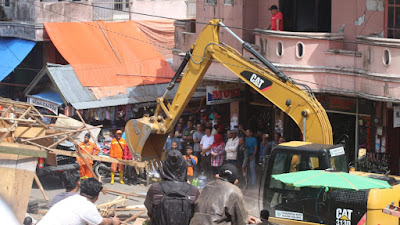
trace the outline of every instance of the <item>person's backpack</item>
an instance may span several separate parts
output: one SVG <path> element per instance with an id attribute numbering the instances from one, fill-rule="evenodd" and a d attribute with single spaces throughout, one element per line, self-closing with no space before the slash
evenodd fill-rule
<path id="1" fill-rule="evenodd" d="M 161 182 L 160 185 L 164 193 L 164 195 L 161 200 L 158 207 L 158 215 L 153 215 L 159 218 L 153 218 L 157 220 L 156 225 L 189 225 L 191 219 L 193 215 L 193 210 L 194 206 L 189 200 L 188 192 L 192 189 L 192 185 L 185 182 Z"/>

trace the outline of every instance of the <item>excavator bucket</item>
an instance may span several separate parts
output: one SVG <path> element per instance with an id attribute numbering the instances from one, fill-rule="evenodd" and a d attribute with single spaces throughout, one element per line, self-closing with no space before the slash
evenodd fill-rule
<path id="1" fill-rule="evenodd" d="M 143 118 L 129 120 L 125 127 L 126 140 L 132 155 L 137 154 L 141 156 L 141 160 L 144 161 L 144 160 L 157 159 L 162 160 L 163 148 L 168 135 L 166 134 L 157 134 L 155 129 L 154 124 L 150 123 L 148 116 Z"/>

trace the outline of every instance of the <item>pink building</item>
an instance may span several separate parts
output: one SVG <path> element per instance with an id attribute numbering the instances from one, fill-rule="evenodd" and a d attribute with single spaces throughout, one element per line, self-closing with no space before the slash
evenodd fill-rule
<path id="1" fill-rule="evenodd" d="M 349 161 L 354 161 L 360 149 L 367 149 L 369 161 L 374 157 L 384 158 L 377 167 L 381 166 L 381 170 L 391 170 L 391 174 L 399 174 L 400 128 L 398 128 L 400 116 L 400 74 L 400 42 L 399 16 L 396 12 L 400 7 L 394 0 L 350 0 L 236 0 L 206 0 L 197 2 L 195 27 L 188 21 L 176 21 L 176 45 L 174 53 L 174 68 L 178 66 L 183 55 L 193 43 L 206 22 L 213 18 L 221 18 L 227 26 L 246 29 L 232 29 L 239 37 L 252 44 L 265 57 L 272 62 L 286 74 L 294 79 L 311 87 L 327 111 L 333 128 L 335 143 L 345 139 Z M 238 78 L 219 64 L 213 63 L 205 77 L 215 77 L 220 80 L 232 82 L 239 82 Z M 268 9 L 274 3 L 283 14 L 283 32 L 268 30 L 271 15 Z M 221 32 L 221 41 L 235 48 L 246 56 L 251 55 L 241 48 L 240 44 L 225 32 Z M 296 132 L 292 131 L 293 126 L 284 115 L 283 121 L 284 127 L 283 135 L 289 139 L 296 139 Z M 363 170 L 373 170 L 371 166 L 361 163 L 356 166 Z M 241 109 L 241 114 L 250 115 L 246 111 Z"/>

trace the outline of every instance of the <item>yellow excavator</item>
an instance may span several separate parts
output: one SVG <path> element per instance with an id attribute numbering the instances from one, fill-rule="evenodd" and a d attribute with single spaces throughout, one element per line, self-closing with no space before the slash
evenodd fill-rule
<path id="1" fill-rule="evenodd" d="M 167 135 L 174 127 L 204 76 L 211 63 L 215 61 L 225 66 L 244 82 L 270 101 L 289 116 L 301 128 L 303 136 L 303 142 L 295 141 L 279 145 L 273 149 L 266 166 L 262 180 L 263 196 L 263 208 L 270 212 L 270 221 L 279 224 L 295 225 L 316 224 L 357 225 L 361 224 L 372 225 L 382 225 L 399 224 L 399 220 L 386 214 L 382 214 L 382 209 L 393 201 L 397 207 L 400 200 L 400 189 L 396 189 L 397 180 L 378 175 L 375 179 L 388 179 L 394 185 L 393 189 L 378 189 L 355 191 L 341 190 L 319 193 L 319 189 L 311 188 L 295 188 L 287 186 L 271 178 L 271 175 L 296 171 L 315 169 L 331 169 L 347 172 L 349 171 L 344 149 L 341 145 L 333 145 L 332 129 L 327 114 L 308 86 L 296 82 L 284 74 L 247 43 L 242 40 L 218 19 L 213 19 L 205 27 L 177 70 L 164 95 L 157 99 L 157 105 L 154 115 L 128 121 L 125 129 L 127 142 L 132 153 L 139 154 L 143 160 L 162 158 L 163 148 Z M 258 63 L 246 59 L 236 50 L 219 41 L 219 28 L 224 29 L 238 40 L 247 51 L 254 55 Z M 168 92 L 174 88 L 177 80 L 183 71 L 184 72 L 173 100 L 171 104 L 166 98 Z"/>

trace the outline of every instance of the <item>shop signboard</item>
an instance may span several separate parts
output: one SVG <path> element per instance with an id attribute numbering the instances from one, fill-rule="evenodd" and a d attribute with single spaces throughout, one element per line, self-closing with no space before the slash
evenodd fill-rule
<path id="1" fill-rule="evenodd" d="M 317 97 L 318 100 L 326 110 L 331 110 L 343 112 L 348 112 L 355 113 L 356 111 L 356 103 L 355 99 L 348 98 L 342 97 L 322 95 L 318 96 Z"/>
<path id="2" fill-rule="evenodd" d="M 320 94 L 316 96 L 317 99 L 321 104 L 324 108 L 326 110 L 334 111 L 339 112 L 356 113 L 357 111 L 357 99 L 355 98 L 337 96 L 322 94 Z M 365 99 L 359 99 L 358 102 L 358 113 L 369 115 L 370 115 L 373 106 L 373 102 Z"/>
<path id="3" fill-rule="evenodd" d="M 206 86 L 206 93 L 207 105 L 213 105 L 227 103 L 235 101 L 238 101 L 240 98 L 240 85 L 238 84 L 225 84 L 227 85 L 222 85 Z"/>
<path id="4" fill-rule="evenodd" d="M 394 115 L 393 122 L 394 122 L 393 127 L 396 128 L 400 127 L 400 106 L 394 106 L 393 109 L 394 114 L 393 117 Z"/>
<path id="5" fill-rule="evenodd" d="M 48 101 L 41 99 L 33 97 L 28 97 L 27 102 L 36 106 L 48 109 L 56 115 L 58 115 L 58 110 L 59 104 Z"/>

